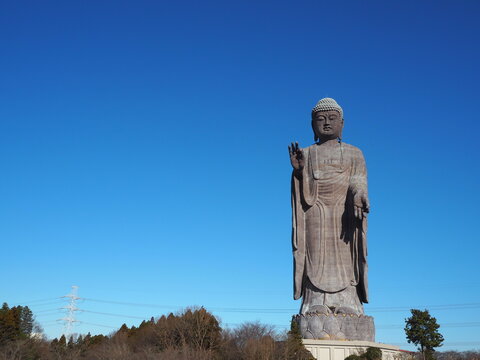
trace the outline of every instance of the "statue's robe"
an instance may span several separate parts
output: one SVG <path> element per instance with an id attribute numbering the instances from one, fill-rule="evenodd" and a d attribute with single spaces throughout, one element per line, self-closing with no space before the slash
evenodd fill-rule
<path id="1" fill-rule="evenodd" d="M 292 178 L 292 194 L 293 226 L 292 239 L 294 262 L 294 298 L 298 299 L 304 295 L 306 285 L 308 281 L 317 289 L 325 293 L 336 293 L 355 285 L 359 300 L 363 303 L 368 303 L 367 266 L 367 243 L 366 234 L 367 226 L 366 213 L 363 220 L 356 219 L 354 215 L 353 198 L 355 194 L 362 193 L 368 197 L 365 161 L 362 152 L 352 145 L 331 142 L 330 144 L 315 144 L 303 150 L 305 165 L 301 172 L 294 171 Z"/>

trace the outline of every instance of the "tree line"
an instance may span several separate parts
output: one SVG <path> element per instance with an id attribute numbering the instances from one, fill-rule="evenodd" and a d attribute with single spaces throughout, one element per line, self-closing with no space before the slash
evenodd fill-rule
<path id="1" fill-rule="evenodd" d="M 310 352 L 305 349 L 297 323 L 292 321 L 290 331 L 278 334 L 272 326 L 257 323 L 245 323 L 234 329 L 222 328 L 218 319 L 203 307 L 186 309 L 178 313 L 142 321 L 138 326 L 129 327 L 125 324 L 107 336 L 86 334 L 67 338 L 63 335 L 59 338 L 48 340 L 42 335 L 42 329 L 35 323 L 32 311 L 26 306 L 9 307 L 5 302 L 0 310 L 0 360 L 314 360 Z M 433 348 L 441 345 L 443 338 L 438 332 L 439 327 L 434 318 L 426 311 L 412 310 L 412 316 L 406 320 L 405 328 L 407 339 L 419 348 L 419 353 L 408 356 L 421 360 L 480 360 L 480 352 L 476 351 L 459 352 L 455 351 L 435 352 Z M 349 356 L 349 360 L 377 360 L 382 356 L 378 349 L 370 348 L 363 354 Z"/>
<path id="2" fill-rule="evenodd" d="M 68 339 L 63 335 L 50 341 L 36 336 L 30 337 L 33 327 L 33 316 L 28 307 L 8 309 L 8 305 L 4 304 L 8 316 L 0 315 L 0 335 L 2 339 L 0 347 L 0 360 L 161 360 L 315 360 L 303 346 L 299 329 L 295 321 L 287 334 L 277 334 L 271 326 L 255 323 L 246 323 L 234 329 L 223 329 L 216 317 L 202 307 L 187 309 L 179 313 L 144 321 L 138 326 L 129 327 L 125 324 L 108 336 L 98 335 L 72 336 Z M 14 328 L 16 332 L 4 331 L 4 317 L 9 319 L 7 329 Z M 12 313 L 25 315 L 10 320 Z"/>

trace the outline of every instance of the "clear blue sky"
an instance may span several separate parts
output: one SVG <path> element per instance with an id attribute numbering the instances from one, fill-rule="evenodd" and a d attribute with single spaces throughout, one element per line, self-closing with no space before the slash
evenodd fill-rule
<path id="1" fill-rule="evenodd" d="M 0 1 L 1 74 L 0 91 L 0 271 L 3 276 L 0 300 L 30 306 L 50 337 L 58 336 L 63 328 L 54 321 L 64 315 L 57 309 L 67 303 L 57 298 L 68 293 L 71 285 L 78 285 L 80 297 L 97 300 L 159 305 L 152 307 L 83 300 L 78 305 L 82 310 L 131 316 L 132 318 L 78 311 L 76 332 L 108 333 L 125 322 L 129 325 L 189 305 L 204 305 L 229 325 L 257 320 L 283 328 L 301 304 L 292 300 L 290 173 L 287 144 L 296 139 L 303 147 L 313 143 L 309 111 L 322 96 L 334 97 L 345 110 L 344 141 L 362 148 L 367 161 L 372 212 L 369 221 L 369 258 L 371 303 L 365 307 L 377 324 L 377 342 L 406 344 L 402 327 L 411 307 L 429 308 L 442 326 L 446 350 L 480 348 L 479 211 L 479 127 L 480 2 L 474 1 L 117 1 Z"/>

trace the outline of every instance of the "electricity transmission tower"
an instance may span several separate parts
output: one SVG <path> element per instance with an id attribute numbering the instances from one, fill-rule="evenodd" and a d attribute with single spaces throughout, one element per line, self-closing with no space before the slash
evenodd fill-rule
<path id="1" fill-rule="evenodd" d="M 81 310 L 76 307 L 76 300 L 80 299 L 77 295 L 78 290 L 78 286 L 74 285 L 73 284 L 72 289 L 70 294 L 63 296 L 65 298 L 69 301 L 67 306 L 61 308 L 67 310 L 67 315 L 59 320 L 64 321 L 65 325 L 64 330 L 64 334 L 67 341 L 68 341 L 70 335 L 71 335 L 74 323 L 78 321 L 75 318 L 75 312 Z"/>

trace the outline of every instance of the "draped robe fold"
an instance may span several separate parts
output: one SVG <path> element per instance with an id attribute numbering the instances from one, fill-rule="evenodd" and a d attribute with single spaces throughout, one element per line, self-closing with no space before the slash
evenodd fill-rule
<path id="1" fill-rule="evenodd" d="M 335 293 L 343 290 L 350 286 L 356 286 L 358 297 L 362 303 L 368 303 L 367 262 L 367 219 L 359 220 L 354 217 L 353 198 L 356 193 L 362 192 L 367 196 L 366 166 L 362 152 L 356 147 L 342 143 L 337 143 L 326 158 L 322 158 L 319 143 L 303 149 L 305 165 L 301 173 L 293 171 L 291 188 L 293 217 L 292 241 L 294 262 L 294 299 L 302 298 L 307 281 L 322 292 Z"/>

